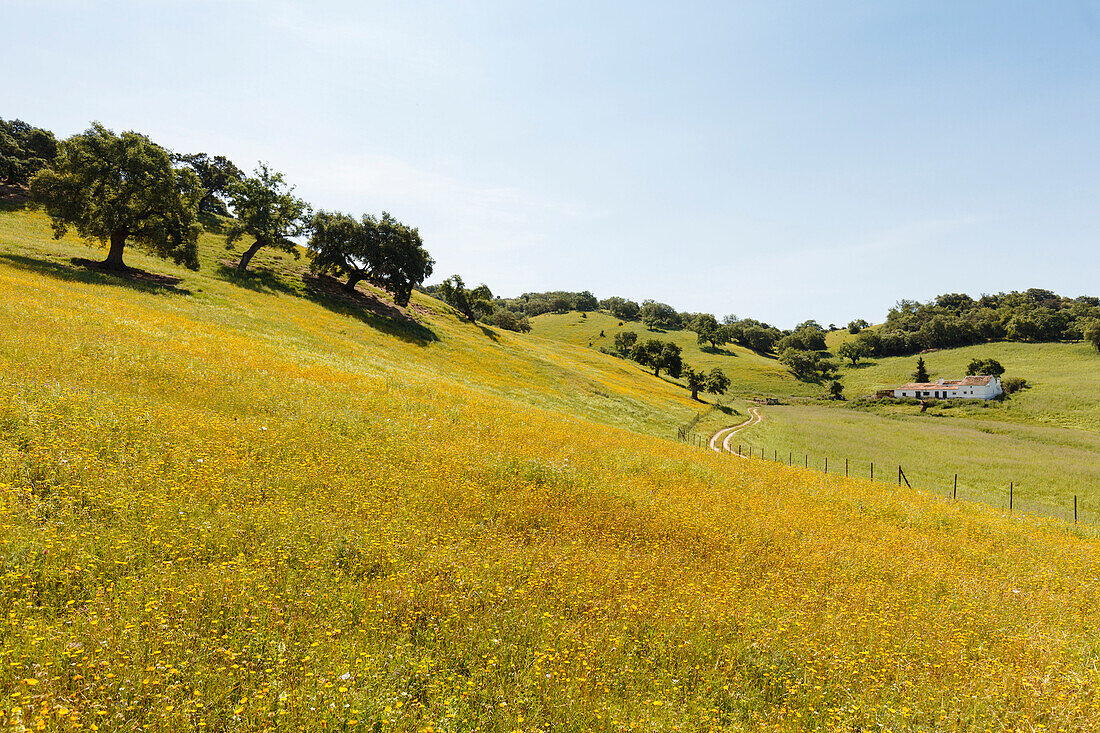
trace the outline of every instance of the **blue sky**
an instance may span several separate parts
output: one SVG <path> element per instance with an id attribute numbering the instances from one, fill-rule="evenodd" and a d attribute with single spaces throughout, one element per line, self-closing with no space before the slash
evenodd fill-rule
<path id="1" fill-rule="evenodd" d="M 315 208 L 392 214 L 418 227 L 437 261 L 436 280 L 456 272 L 505 296 L 531 290 L 566 289 L 661 300 L 685 310 L 752 316 L 788 327 L 805 318 L 842 324 L 858 316 L 877 322 L 897 299 L 1042 287 L 1071 295 L 1100 293 L 1100 0 L 1078 2 L 516 3 L 178 1 L 144 2 L 0 2 L 0 43 L 8 66 L 0 86 L 0 117 L 18 117 L 68 136 L 96 119 L 117 130 L 138 129 L 172 149 L 226 154 L 248 169 L 261 159 L 282 171 Z"/>

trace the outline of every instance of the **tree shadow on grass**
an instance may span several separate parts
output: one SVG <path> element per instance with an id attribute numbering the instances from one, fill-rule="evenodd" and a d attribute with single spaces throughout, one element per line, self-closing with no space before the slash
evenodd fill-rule
<path id="1" fill-rule="evenodd" d="M 298 294 L 335 313 L 355 318 L 374 329 L 408 342 L 423 346 L 440 339 L 436 333 L 391 302 L 360 290 L 348 292 L 340 281 L 328 275 L 305 274 L 302 279 L 307 289 Z"/>
<path id="2" fill-rule="evenodd" d="M 862 361 L 854 365 L 849 363 L 845 365 L 845 369 L 854 369 L 856 370 L 869 368 L 875 366 L 876 362 L 872 361 Z"/>
<path id="3" fill-rule="evenodd" d="M 477 323 L 478 327 L 480 328 L 484 335 L 488 336 L 491 341 L 499 343 L 500 339 L 497 333 L 491 329 L 480 323 Z"/>
<path id="4" fill-rule="evenodd" d="M 293 287 L 271 270 L 255 269 L 239 271 L 234 263 L 220 260 L 217 264 L 217 273 L 218 277 L 244 288 L 263 293 L 279 293 L 300 296 L 304 294 L 302 290 Z"/>
<path id="5" fill-rule="evenodd" d="M 29 205 L 29 201 L 26 189 L 21 187 L 6 185 L 0 185 L 0 212 L 11 212 L 21 210 L 25 208 Z"/>
<path id="6" fill-rule="evenodd" d="M 61 261 L 10 254 L 0 254 L 0 262 L 16 268 L 31 271 L 65 281 L 102 285 L 108 285 L 128 287 L 145 293 L 190 295 L 191 291 L 177 286 L 183 281 L 177 277 L 149 272 L 135 268 L 128 268 L 121 270 L 105 267 L 103 263 L 82 258 L 72 258 L 70 265 Z"/>
<path id="7" fill-rule="evenodd" d="M 216 234 L 225 234 L 225 220 L 223 217 L 206 212 L 199 212 L 197 216 L 199 222 L 203 227 L 206 232 Z"/>

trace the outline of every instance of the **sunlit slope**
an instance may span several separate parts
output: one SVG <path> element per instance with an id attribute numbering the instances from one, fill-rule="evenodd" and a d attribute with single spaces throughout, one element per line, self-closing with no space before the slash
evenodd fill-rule
<path id="1" fill-rule="evenodd" d="M 1094 521 L 1100 519 L 1100 432 L 963 417 L 947 418 L 940 414 L 907 414 L 847 409 L 820 405 L 770 407 L 765 412 L 765 421 L 738 435 L 737 441 L 769 455 L 822 469 L 827 457 L 830 471 L 843 473 L 846 458 L 852 474 L 868 478 L 871 462 L 877 464 L 877 479 L 895 481 L 899 464 L 914 487 L 950 495 L 957 473 L 959 496 L 988 502 L 995 507 L 1008 506 L 1009 483 L 1013 483 L 1016 510 L 1049 512 L 1070 519 L 1076 495 L 1082 513 Z"/>
<path id="2" fill-rule="evenodd" d="M 731 394 L 743 396 L 819 396 L 825 390 L 819 385 L 813 385 L 798 381 L 775 358 L 760 355 L 741 346 L 730 344 L 713 351 L 700 348 L 695 332 L 687 330 L 660 332 L 649 331 L 640 321 L 622 321 L 607 313 L 593 312 L 583 315 L 576 311 L 563 314 L 544 314 L 531 319 L 533 333 L 546 338 L 596 349 L 603 347 L 613 350 L 615 335 L 621 331 L 634 331 L 639 339 L 654 338 L 674 342 L 681 346 L 684 362 L 696 368 L 711 369 L 718 366 L 732 379 Z"/>
<path id="3" fill-rule="evenodd" d="M 88 282 L 50 262 L 42 252 L 0 259 L 0 721 L 13 729 L 295 730 L 742 730 L 1094 729 L 1097 725 L 1100 560 L 1095 539 L 1034 520 L 1006 519 L 978 506 L 947 504 L 923 495 L 721 456 L 590 419 L 554 380 L 583 367 L 614 387 L 616 380 L 572 347 L 540 347 L 549 366 L 520 363 L 524 351 L 443 314 L 423 317 L 438 339 L 423 347 L 409 336 L 280 292 L 187 274 L 184 296 Z M 673 398 L 636 398 L 639 411 L 676 403 Z M 132 256 L 132 264 L 172 270 Z"/>
<path id="4" fill-rule="evenodd" d="M 1038 344 L 998 342 L 953 349 L 939 350 L 922 355 L 932 378 L 958 378 L 966 374 L 967 366 L 972 359 L 995 358 L 1006 368 L 1006 376 L 1019 376 L 1027 379 L 1031 388 L 1015 394 L 999 409 L 986 413 L 993 419 L 1003 419 L 1100 431 L 1100 355 L 1087 343 L 1048 343 Z M 910 381 L 918 356 L 874 359 L 869 364 L 841 370 L 849 396 L 873 393 L 875 389 L 893 387 Z"/>
<path id="5" fill-rule="evenodd" d="M 8 289 L 16 293 L 13 308 L 37 329 L 70 333 L 58 352 L 23 348 L 23 357 L 51 361 L 106 347 L 121 332 L 153 330 L 175 344 L 190 344 L 196 367 L 215 349 L 233 349 L 239 339 L 256 339 L 313 368 L 344 370 L 350 375 L 407 382 L 428 380 L 445 397 L 450 384 L 463 384 L 548 408 L 662 436 L 674 436 L 677 428 L 709 408 L 692 400 L 686 389 L 651 376 L 631 363 L 563 343 L 465 323 L 440 302 L 414 294 L 412 313 L 420 324 L 376 315 L 353 303 L 319 297 L 304 298 L 300 272 L 304 264 L 283 253 L 260 252 L 255 274 L 239 278 L 223 265 L 235 258 L 218 235 L 206 234 L 202 242 L 202 271 L 195 273 L 131 252 L 126 256 L 130 265 L 183 278 L 174 289 L 153 289 L 154 298 L 120 281 L 71 266 L 69 257 L 102 258 L 102 253 L 71 238 L 59 243 L 51 240 L 45 218 L 25 211 L 0 215 L 0 265 L 7 265 Z M 101 296 L 96 287 L 62 294 L 56 288 L 69 281 L 85 281 L 103 288 L 111 299 L 105 309 L 117 317 L 82 319 L 70 315 L 67 300 Z M 108 390 L 118 386 L 118 370 L 126 371 L 126 354 L 109 348 L 101 365 L 89 378 Z M 257 378 L 277 389 L 281 376 L 273 372 L 260 377 L 244 363 L 223 377 L 227 391 Z M 699 431 L 712 430 L 737 418 L 714 411 L 699 421 Z M 215 338 L 201 338 L 212 322 L 226 329 Z M 162 358 L 154 349 L 142 359 L 155 363 Z M 10 345 L 0 344 L 0 361 Z"/>

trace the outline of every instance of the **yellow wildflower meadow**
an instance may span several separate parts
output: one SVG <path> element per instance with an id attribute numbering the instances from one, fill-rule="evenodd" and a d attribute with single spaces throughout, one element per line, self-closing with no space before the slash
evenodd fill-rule
<path id="1" fill-rule="evenodd" d="M 672 426 L 692 407 L 673 388 L 607 358 L 460 323 L 420 295 L 421 321 L 437 338 L 422 344 L 300 298 L 199 281 L 191 297 L 83 282 L 0 260 L 0 730 L 398 730 L 402 731 L 721 730 L 977 731 L 1094 730 L 1100 725 L 1096 687 L 1100 618 L 1100 548 L 1095 538 L 1050 521 L 1013 517 L 896 488 L 713 454 L 646 434 L 667 413 Z"/>

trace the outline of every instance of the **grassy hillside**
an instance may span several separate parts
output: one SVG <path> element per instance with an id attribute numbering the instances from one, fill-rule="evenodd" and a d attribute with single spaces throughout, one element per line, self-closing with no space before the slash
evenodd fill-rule
<path id="1" fill-rule="evenodd" d="M 1007 502 L 1008 482 L 1014 482 L 1017 505 L 1071 516 L 1074 496 L 1092 513 L 1100 507 L 1100 380 L 1100 355 L 1084 344 L 995 343 L 934 352 L 922 355 L 933 378 L 960 377 L 973 358 L 996 358 L 1007 368 L 1007 374 L 1026 377 L 1033 386 L 1002 402 L 953 403 L 951 407 L 935 406 L 922 413 L 919 406 L 893 405 L 858 406 L 850 402 L 767 409 L 765 421 L 740 435 L 740 441 L 789 458 L 793 453 L 821 468 L 826 457 L 842 470 L 845 457 L 865 476 L 872 461 L 880 465 L 880 474 L 902 464 L 914 485 L 941 492 L 950 491 L 958 473 L 962 495 L 982 499 L 998 506 Z M 849 400 L 910 381 L 917 356 L 873 360 L 840 370 Z M 846 331 L 829 334 L 832 349 L 849 336 Z"/>
<path id="2" fill-rule="evenodd" d="M 417 323 L 365 314 L 360 304 L 290 294 L 293 261 L 279 277 L 233 282 L 211 268 L 195 275 L 132 255 L 131 263 L 182 277 L 175 289 L 137 287 L 71 267 L 63 257 L 88 251 L 42 239 L 42 222 L 24 214 L 0 214 L 0 727 L 13 730 L 592 730 L 1089 730 L 1100 724 L 1098 688 L 1100 554 L 1092 534 L 893 488 L 726 457 L 653 437 L 694 409 L 679 390 L 584 348 L 486 331 L 460 322 L 435 301 L 416 296 Z M 219 255 L 217 237 L 205 238 L 204 264 Z"/>
<path id="3" fill-rule="evenodd" d="M 389 379 L 432 379 L 463 384 L 500 395 L 621 427 L 667 437 L 676 435 L 676 429 L 703 413 L 697 429 L 703 433 L 729 423 L 732 416 L 691 400 L 685 388 L 652 376 L 631 363 L 567 344 L 459 322 L 449 307 L 417 294 L 409 310 L 418 322 L 390 304 L 381 306 L 365 299 L 350 300 L 337 291 L 311 288 L 301 279 L 307 260 L 263 249 L 254 261 L 255 272 L 238 275 L 229 267 L 247 244 L 227 252 L 222 236 L 206 233 L 201 239 L 200 272 L 193 272 L 128 251 L 127 264 L 155 272 L 168 272 L 181 281 L 171 287 L 135 283 L 72 265 L 71 257 L 102 259 L 102 252 L 70 237 L 59 243 L 52 240 L 44 216 L 20 211 L 0 216 L 0 265 L 69 282 L 103 284 L 123 298 L 145 291 L 158 296 L 157 302 L 189 324 L 217 321 L 239 334 L 264 339 L 324 364 L 346 361 L 368 374 Z M 31 294 L 28 308 L 40 298 Z"/>
<path id="4" fill-rule="evenodd" d="M 1088 344 L 1045 343 L 1041 344 L 999 342 L 933 352 L 922 355 L 932 378 L 958 378 L 965 375 L 968 363 L 975 358 L 995 358 L 1006 368 L 1006 376 L 1020 376 L 1027 379 L 1031 387 L 1014 395 L 997 410 L 981 410 L 986 418 L 1100 431 L 1100 355 Z M 868 364 L 841 370 L 849 396 L 873 393 L 876 389 L 896 386 L 911 380 L 917 356 L 877 359 Z"/>
<path id="5" fill-rule="evenodd" d="M 534 334 L 549 339 L 597 349 L 602 346 L 613 349 L 616 332 L 627 330 L 637 332 L 639 339 L 654 338 L 674 342 L 681 346 L 685 363 L 707 370 L 720 366 L 732 381 L 731 392 L 740 396 L 805 397 L 821 395 L 824 390 L 821 386 L 808 384 L 798 381 L 773 357 L 760 355 L 746 348 L 732 344 L 715 351 L 705 351 L 698 346 L 696 334 L 690 330 L 651 332 L 639 321 L 623 322 L 608 313 L 589 312 L 584 318 L 578 311 L 562 314 L 544 314 L 531 319 Z"/>

